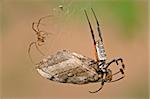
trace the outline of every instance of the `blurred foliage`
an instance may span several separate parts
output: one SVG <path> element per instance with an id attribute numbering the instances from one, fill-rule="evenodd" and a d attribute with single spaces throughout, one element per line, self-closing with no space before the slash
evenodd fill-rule
<path id="1" fill-rule="evenodd" d="M 133 39 L 135 36 L 136 38 L 137 32 L 132 32 L 136 29 L 140 27 L 142 28 L 144 24 L 144 26 L 146 26 L 149 24 L 147 23 L 146 23 L 148 19 L 148 17 L 147 13 L 148 13 L 147 9 L 145 5 L 147 5 L 148 1 L 144 0 L 146 1 L 129 0 L 104 0 L 106 1 L 102 0 L 94 0 L 92 3 L 92 1 L 88 3 L 91 3 L 91 7 L 95 8 L 95 9 L 100 11 L 101 14 L 105 13 L 105 17 L 107 17 L 107 20 L 110 19 L 114 21 L 120 25 L 122 26 L 118 27 L 119 28 L 121 29 L 121 33 L 124 34 L 122 35 L 128 39 Z M 143 17 L 147 19 L 143 19 L 143 22 L 141 22 L 141 18 L 143 18 Z M 145 28 L 149 29 L 147 27 Z M 113 26 L 113 23 L 112 24 Z"/>
<path id="2" fill-rule="evenodd" d="M 106 15 L 110 16 L 111 20 L 115 20 L 112 18 L 116 18 L 115 19 L 121 26 L 117 28 L 121 28 L 121 29 L 123 36 L 129 39 L 133 38 L 137 35 L 136 33 L 138 32 L 133 32 L 135 28 L 136 29 L 142 26 L 140 21 L 141 21 L 140 19 L 142 15 L 140 14 L 143 13 L 145 15 L 147 10 L 145 9 L 140 9 L 143 7 L 148 3 L 147 1 L 143 1 L 129 0 L 119 0 L 121 1 L 115 0 L 87 0 L 77 0 L 79 1 L 74 1 L 69 9 L 73 11 L 72 9 L 77 9 L 75 10 L 84 9 L 88 9 L 92 7 L 93 8 L 96 10 L 96 14 L 98 11 L 99 15 L 101 13 L 103 13 L 99 16 L 103 16 L 102 14 L 105 13 L 105 15 Z M 148 18 L 148 14 L 147 16 L 144 16 L 144 17 Z M 78 13 L 79 18 L 81 17 Z M 138 5 L 140 4 L 145 4 L 143 5 Z M 75 12 L 74 14 L 76 14 Z M 104 16 L 106 17 L 108 16 Z M 147 20 L 149 19 L 145 19 Z M 113 26 L 113 23 L 112 24 Z"/>
<path id="3" fill-rule="evenodd" d="M 110 3 L 110 9 L 112 9 L 113 13 L 116 14 L 116 18 L 117 17 L 119 21 L 121 21 L 122 24 L 124 28 L 124 31 L 125 35 L 129 37 L 133 35 L 134 34 L 131 34 L 135 32 L 129 32 L 137 23 L 138 19 L 137 15 L 138 17 L 137 11 L 135 7 L 135 6 L 134 2 L 130 1 L 125 1 L 127 2 L 120 2 Z"/>
<path id="4" fill-rule="evenodd" d="M 149 2 L 145 0 L 145 1 L 127 0 L 56 0 L 58 1 L 52 0 L 45 0 L 43 1 L 39 0 L 35 2 L 34 0 L 28 1 L 29 0 L 24 0 L 18 1 L 20 0 L 15 0 L 13 1 L 9 1 L 9 4 L 12 4 L 16 6 L 14 7 L 21 8 L 20 10 L 24 9 L 25 10 L 20 12 L 24 13 L 30 9 L 33 9 L 33 7 L 38 6 L 40 10 L 41 7 L 42 9 L 41 3 L 45 5 L 46 6 L 50 5 L 49 6 L 50 10 L 55 4 L 55 6 L 61 4 L 65 6 L 63 7 L 69 7 L 66 9 L 69 9 L 74 15 L 78 15 L 80 19 L 80 17 L 84 17 L 85 16 L 81 16 L 81 13 L 77 13 L 83 9 L 88 9 L 92 7 L 93 9 L 100 11 L 97 13 L 101 13 L 100 16 L 103 16 L 103 13 L 105 13 L 105 17 L 110 18 L 108 19 L 114 20 L 113 18 L 117 19 L 117 21 L 121 26 L 117 28 L 121 28 L 123 36 L 127 37 L 129 40 L 129 38 L 133 38 L 138 34 L 134 34 L 137 32 L 131 32 L 136 28 L 142 26 L 140 23 L 141 23 L 140 17 L 141 15 L 142 17 L 141 13 L 145 14 L 143 16 L 146 15 L 146 9 L 141 9 L 142 7 L 143 6 L 148 3 Z M 3 12 L 3 16 L 2 16 L 5 21 L 2 21 L 2 23 L 3 25 L 7 23 L 7 20 L 11 21 L 6 17 L 4 13 L 8 13 L 7 12 Z M 144 5 L 140 5 L 138 4 L 143 3 Z M 144 17 L 148 18 L 148 15 Z M 32 13 L 32 12 L 33 11 L 29 12 Z M 5 7 L 4 5 L 3 7 Z M 17 10 L 19 10 L 18 8 Z M 108 17 L 109 16 L 111 17 Z M 113 26 L 113 23 L 112 24 Z"/>

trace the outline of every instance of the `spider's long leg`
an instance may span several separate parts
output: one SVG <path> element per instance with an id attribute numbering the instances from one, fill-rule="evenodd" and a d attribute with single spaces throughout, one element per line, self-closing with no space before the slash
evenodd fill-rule
<path id="1" fill-rule="evenodd" d="M 36 48 L 39 52 L 41 54 L 44 56 L 44 53 L 40 50 L 38 46 L 40 45 L 37 45 L 37 42 L 31 42 L 28 48 L 28 54 L 32 62 L 33 63 L 34 63 L 31 56 L 31 48 L 34 44 Z"/>
<path id="2" fill-rule="evenodd" d="M 93 30 L 90 22 L 87 14 L 86 10 L 84 10 L 86 16 L 90 29 L 92 37 L 94 44 L 95 46 L 96 43 Z"/>
<path id="3" fill-rule="evenodd" d="M 119 65 L 118 61 L 119 62 L 120 60 L 122 67 L 122 69 L 125 69 L 125 64 L 124 66 L 123 59 L 121 58 L 117 58 L 119 59 L 114 59 L 112 60 L 108 63 L 107 64 L 106 68 L 110 67 L 108 66 L 110 65 L 115 62 L 116 62 L 117 65 Z"/>
<path id="4" fill-rule="evenodd" d="M 98 90 L 94 91 L 88 91 L 91 93 L 96 93 L 100 91 L 103 87 L 104 85 L 104 81 L 102 81 L 101 84 L 101 86 Z"/>
<path id="5" fill-rule="evenodd" d="M 109 83 L 118 81 L 124 78 L 125 76 L 123 74 L 123 76 L 117 79 L 110 81 Z"/>
<path id="6" fill-rule="evenodd" d="M 30 58 L 32 63 L 34 63 L 32 58 L 31 55 L 30 51 L 31 53 L 31 47 L 37 42 L 31 42 L 28 48 L 28 52 L 29 58 Z"/>
<path id="7" fill-rule="evenodd" d="M 111 81 L 109 82 L 115 82 L 124 78 L 125 77 L 124 72 L 125 66 L 123 62 L 123 59 L 121 58 L 117 58 L 119 59 L 114 59 L 108 63 L 107 64 L 106 68 L 108 68 L 111 64 L 115 62 L 118 66 L 120 64 L 118 63 L 120 60 L 122 67 L 119 69 L 121 70 L 111 75 L 113 76 L 119 73 L 123 74 L 122 75 L 121 77 Z"/>
<path id="8" fill-rule="evenodd" d="M 108 83 L 115 82 L 120 80 L 124 78 L 126 76 L 124 75 L 122 76 L 121 77 L 114 80 L 109 81 Z M 110 76 L 114 77 L 112 76 L 119 74 L 121 72 L 119 71 L 114 73 Z"/>
<path id="9" fill-rule="evenodd" d="M 36 24 L 36 22 L 33 22 L 32 25 L 32 29 L 38 34 L 36 35 L 40 35 L 40 32 L 44 32 L 45 31 L 40 31 L 39 27 L 41 23 L 42 20 L 48 17 L 53 16 L 51 15 L 46 15 L 48 16 L 41 17 Z"/>
<path id="10" fill-rule="evenodd" d="M 40 33 L 44 33 L 41 35 L 45 35 L 46 36 L 50 34 L 54 34 L 50 32 L 48 32 L 34 28 L 36 27 L 34 26 L 39 24 L 40 23 L 33 22 L 32 24 L 32 28 L 36 33 L 38 36 L 42 34 Z M 43 25 L 42 23 L 41 25 Z"/>
<path id="11" fill-rule="evenodd" d="M 105 81 L 104 76 L 104 72 L 102 75 L 102 79 L 101 86 L 98 90 L 94 91 L 88 91 L 91 93 L 96 93 L 102 89 L 104 85 Z"/>
<path id="12" fill-rule="evenodd" d="M 92 11 L 96 21 L 97 25 L 97 29 L 101 42 L 103 42 L 102 35 L 100 29 L 100 27 L 99 22 L 93 9 L 91 8 Z"/>
<path id="13" fill-rule="evenodd" d="M 97 24 L 97 31 L 100 39 L 98 41 L 97 43 L 96 41 L 97 45 L 96 43 L 96 48 L 99 60 L 104 61 L 107 59 L 106 56 L 106 54 L 103 43 L 102 34 L 100 30 L 100 27 L 99 22 L 95 13 L 93 9 L 91 8 L 93 14 L 96 22 Z"/>
<path id="14" fill-rule="evenodd" d="M 90 30 L 92 37 L 94 45 L 94 49 L 95 55 L 96 60 L 98 61 L 98 57 L 96 49 L 96 43 L 93 30 L 89 19 L 87 13 L 85 9 L 84 11 L 86 16 L 90 29 Z"/>
<path id="15" fill-rule="evenodd" d="M 39 31 L 35 29 L 35 22 L 33 22 L 32 24 L 32 28 L 37 34 Z"/>
<path id="16" fill-rule="evenodd" d="M 42 46 L 39 44 L 37 46 L 37 43 L 35 43 L 35 46 L 37 50 L 38 50 L 40 54 L 44 56 L 45 55 L 40 49 L 38 46 Z"/>
<path id="17" fill-rule="evenodd" d="M 39 28 L 40 24 L 42 20 L 48 17 L 51 17 L 53 15 L 46 15 L 48 16 L 41 17 L 38 22 L 37 25 L 37 30 L 40 31 Z"/>

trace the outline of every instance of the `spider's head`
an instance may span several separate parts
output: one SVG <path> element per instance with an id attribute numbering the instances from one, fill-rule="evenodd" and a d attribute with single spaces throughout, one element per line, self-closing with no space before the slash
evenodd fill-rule
<path id="1" fill-rule="evenodd" d="M 110 69 L 102 68 L 98 71 L 96 72 L 100 75 L 102 76 L 99 78 L 103 78 L 105 81 L 106 82 L 110 82 L 112 79 L 112 71 Z"/>

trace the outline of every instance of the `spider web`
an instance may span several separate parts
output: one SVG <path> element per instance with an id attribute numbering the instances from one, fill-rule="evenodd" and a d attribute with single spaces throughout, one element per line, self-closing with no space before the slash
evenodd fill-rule
<path id="1" fill-rule="evenodd" d="M 62 47 L 58 46 L 60 41 L 61 44 L 63 41 L 63 39 L 67 39 L 64 37 L 67 35 L 71 36 L 67 38 L 69 42 L 70 41 L 72 41 L 68 39 L 72 39 L 72 34 L 76 33 L 73 31 L 68 31 L 71 30 L 78 30 L 79 27 L 76 26 L 76 27 L 71 24 L 82 24 L 88 22 L 85 20 L 84 9 L 90 9 L 92 4 L 91 5 L 91 0 L 58 0 L 57 1 L 53 3 L 53 5 L 54 7 L 50 9 L 50 15 L 52 15 L 52 16 L 44 20 L 44 25 L 40 27 L 44 27 L 44 30 L 50 33 L 51 33 L 46 41 L 47 46 L 46 51 L 44 47 L 44 52 L 52 53 L 51 52 L 51 50 L 56 51 L 56 49 L 62 49 Z"/>

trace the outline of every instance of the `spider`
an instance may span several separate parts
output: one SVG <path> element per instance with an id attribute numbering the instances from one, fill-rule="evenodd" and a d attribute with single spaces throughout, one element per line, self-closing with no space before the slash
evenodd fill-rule
<path id="1" fill-rule="evenodd" d="M 93 14 L 96 21 L 97 27 L 97 31 L 99 36 L 99 40 L 96 41 L 95 39 L 93 30 L 89 19 L 87 13 L 85 9 L 84 11 L 86 16 L 90 29 L 91 34 L 92 36 L 94 48 L 95 55 L 96 61 L 95 63 L 98 65 L 99 69 L 100 70 L 96 72 L 101 72 L 102 75 L 101 76 L 103 79 L 101 83 L 102 86 L 97 90 L 92 92 L 90 90 L 90 93 L 95 93 L 101 90 L 104 84 L 104 83 L 108 81 L 108 78 L 112 78 L 112 76 L 118 74 L 120 72 L 121 72 L 122 75 L 123 76 L 117 79 L 113 80 L 110 79 L 109 83 L 112 82 L 113 82 L 123 79 L 125 77 L 124 72 L 125 66 L 123 62 L 123 59 L 122 58 L 114 59 L 107 63 L 106 62 L 107 58 L 106 57 L 106 53 L 104 49 L 104 46 L 102 36 L 101 34 L 99 22 L 93 9 L 91 8 Z M 108 76 L 109 72 L 109 71 L 108 67 L 113 63 L 115 62 L 118 66 L 120 61 L 122 65 L 122 67 L 120 67 L 120 71 L 116 72 L 116 73 L 109 75 Z"/>
<path id="2" fill-rule="evenodd" d="M 32 24 L 32 28 L 34 32 L 35 32 L 37 37 L 36 41 L 31 42 L 29 45 L 28 50 L 28 54 L 32 62 L 31 53 L 30 55 L 31 48 L 34 44 L 36 48 L 40 53 L 40 54 L 44 56 L 44 53 L 39 49 L 39 45 L 40 46 L 44 45 L 46 38 L 50 33 L 49 33 L 45 31 L 40 30 L 39 27 L 41 23 L 41 21 L 48 17 L 51 17 L 53 15 L 49 15 L 47 16 L 41 17 L 36 24 L 36 22 L 33 22 Z"/>

